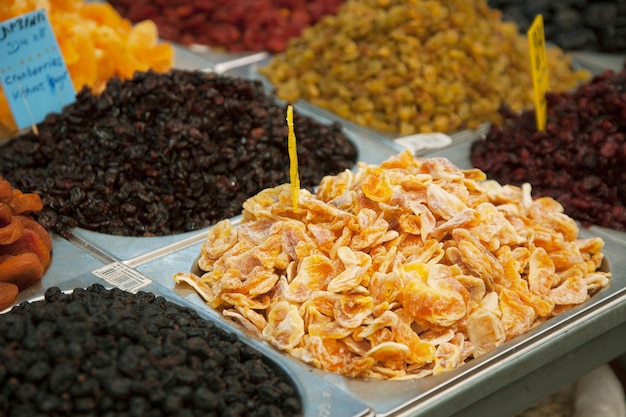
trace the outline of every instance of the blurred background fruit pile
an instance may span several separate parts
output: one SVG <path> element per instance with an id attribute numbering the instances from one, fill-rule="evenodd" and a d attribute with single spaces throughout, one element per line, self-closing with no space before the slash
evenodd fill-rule
<path id="1" fill-rule="evenodd" d="M 519 27 L 521 31 L 526 31 L 537 14 L 542 14 L 544 19 L 546 39 L 562 48 L 569 50 L 579 50 L 583 49 L 606 52 L 626 52 L 626 0 L 561 0 L 557 1 L 541 0 L 488 0 L 489 6 L 503 10 L 503 19 L 515 22 Z"/>
<path id="2" fill-rule="evenodd" d="M 324 16 L 335 13 L 344 0 L 249 0 L 245 1 L 219 0 L 110 0 L 111 4 L 124 16 L 135 22 L 150 19 L 156 23 L 163 39 L 175 41 L 184 45 L 200 44 L 232 51 L 268 51 L 274 53 L 283 51 L 289 38 L 300 35 L 303 29 L 320 21 Z"/>

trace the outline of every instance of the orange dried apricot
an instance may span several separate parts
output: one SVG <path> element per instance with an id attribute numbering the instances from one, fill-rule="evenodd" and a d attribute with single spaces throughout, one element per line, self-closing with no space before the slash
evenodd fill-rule
<path id="1" fill-rule="evenodd" d="M 17 255 L 0 256 L 0 282 L 6 282 L 15 284 L 21 290 L 27 288 L 39 280 L 43 276 L 44 268 L 39 258 L 33 253 L 28 252 Z"/>
<path id="2" fill-rule="evenodd" d="M 0 282 L 0 311 L 10 307 L 14 303 L 19 292 L 19 288 L 15 284 L 7 282 Z"/>
<path id="3" fill-rule="evenodd" d="M 8 245 L 13 243 L 19 239 L 22 236 L 24 228 L 23 224 L 16 217 L 12 217 L 11 221 L 7 225 L 0 227 L 0 245 Z"/>

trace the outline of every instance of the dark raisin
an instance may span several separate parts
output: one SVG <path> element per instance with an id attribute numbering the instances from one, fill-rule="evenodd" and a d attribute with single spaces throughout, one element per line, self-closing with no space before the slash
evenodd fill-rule
<path id="1" fill-rule="evenodd" d="M 0 174 L 19 190 L 40 194 L 44 209 L 34 214 L 38 221 L 49 230 L 68 238 L 72 228 L 79 227 L 111 235 L 140 236 L 162 236 L 186 232 L 209 226 L 220 220 L 240 214 L 243 202 L 263 189 L 289 182 L 289 162 L 287 140 L 286 107 L 264 91 L 261 82 L 197 71 L 174 70 L 167 73 L 137 72 L 132 80 L 111 79 L 99 97 L 86 88 L 77 95 L 77 101 L 64 109 L 62 113 L 49 115 L 38 127 L 39 136 L 29 133 L 15 138 L 4 145 L 0 158 Z M 353 166 L 357 159 L 356 148 L 338 124 L 325 125 L 295 112 L 294 123 L 298 144 L 299 168 L 302 186 L 311 190 L 326 175 L 338 173 Z"/>

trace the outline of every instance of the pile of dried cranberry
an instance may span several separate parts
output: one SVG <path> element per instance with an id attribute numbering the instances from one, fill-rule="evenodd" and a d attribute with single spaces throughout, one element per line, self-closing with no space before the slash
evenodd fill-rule
<path id="1" fill-rule="evenodd" d="M 508 112 L 506 122 L 501 126 L 493 126 L 483 140 L 479 140 L 472 144 L 471 159 L 474 166 L 486 172 L 488 176 L 502 183 L 520 184 L 527 181 L 533 188 L 533 194 L 554 197 L 563 205 L 566 213 L 580 221 L 583 226 L 596 225 L 626 232 L 626 67 L 620 72 L 606 71 L 572 92 L 558 94 L 549 92 L 546 96 L 548 104 L 548 117 L 545 131 L 537 131 L 534 111 L 527 111 L 519 115 Z"/>

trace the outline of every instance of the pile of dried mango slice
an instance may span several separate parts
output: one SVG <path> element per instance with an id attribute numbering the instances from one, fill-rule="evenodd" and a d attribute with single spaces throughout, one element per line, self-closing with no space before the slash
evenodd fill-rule
<path id="1" fill-rule="evenodd" d="M 200 273 L 180 272 L 173 277 L 176 282 L 190 284 L 213 307 L 281 350 L 324 370 L 354 377 L 381 379 L 416 378 L 448 371 L 486 353 L 556 315 L 584 301 L 609 282 L 611 273 L 602 268 L 604 242 L 599 237 L 579 238 L 578 226 L 555 200 L 547 198 L 532 199 L 530 186 L 517 187 L 490 181 L 480 169 L 462 170 L 444 158 L 415 158 L 406 150 L 377 166 L 360 163 L 357 170 L 323 178 L 315 195 L 301 189 L 299 210 L 294 212 L 289 184 L 263 191 L 245 202 L 240 226 L 224 219 L 209 231 L 197 263 Z"/>
<path id="2" fill-rule="evenodd" d="M 42 8 L 46 10 L 73 82 L 76 92 L 85 86 L 91 87 L 94 92 L 100 92 L 110 77 L 131 78 L 135 71 L 144 71 L 151 69 L 160 72 L 168 71 L 172 67 L 174 58 L 174 49 L 169 43 L 159 42 L 157 26 L 152 21 L 146 20 L 133 25 L 106 2 L 98 3 L 81 0 L 10 0 L 0 4 L 0 22 Z M 0 126 L 9 131 L 16 131 L 16 126 L 5 96 L 0 87 Z"/>
<path id="3" fill-rule="evenodd" d="M 41 210 L 43 206 L 39 195 L 31 193 L 23 193 L 19 190 L 14 188 L 0 176 L 0 311 L 6 308 L 14 302 L 19 292 L 29 287 L 40 280 L 49 266 L 51 260 L 52 242 L 49 233 L 31 216 L 32 212 Z"/>

